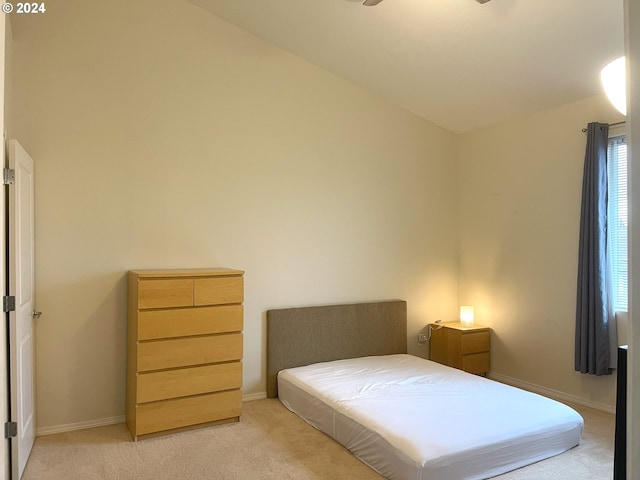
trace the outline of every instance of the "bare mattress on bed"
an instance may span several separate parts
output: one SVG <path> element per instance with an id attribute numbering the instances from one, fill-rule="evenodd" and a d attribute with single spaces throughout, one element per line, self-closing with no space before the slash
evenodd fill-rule
<path id="1" fill-rule="evenodd" d="M 561 453 L 579 444 L 583 427 L 583 419 L 577 412 L 562 403 L 528 392 L 407 354 L 394 354 L 338 360 L 282 370 L 278 375 L 278 395 L 282 403 L 309 423 L 341 443 L 365 463 L 389 479 L 443 480 L 485 479 Z"/>

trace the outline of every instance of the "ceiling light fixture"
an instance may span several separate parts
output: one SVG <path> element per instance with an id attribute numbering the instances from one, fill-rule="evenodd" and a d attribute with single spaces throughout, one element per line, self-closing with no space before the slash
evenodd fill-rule
<path id="1" fill-rule="evenodd" d="M 625 57 L 623 56 L 613 61 L 604 67 L 601 72 L 601 81 L 607 96 L 614 107 L 626 116 L 626 80 Z"/>

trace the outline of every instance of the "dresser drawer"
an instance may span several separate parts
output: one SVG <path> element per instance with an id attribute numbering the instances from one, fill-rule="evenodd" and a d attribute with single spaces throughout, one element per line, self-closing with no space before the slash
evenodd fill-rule
<path id="1" fill-rule="evenodd" d="M 481 353 L 465 355 L 462 358 L 462 369 L 467 372 L 477 374 L 483 374 L 490 371 L 490 356 L 489 352 L 484 352 L 486 353 Z"/>
<path id="2" fill-rule="evenodd" d="M 146 279 L 139 281 L 138 288 L 138 309 L 174 307 L 193 306 L 193 279 Z"/>
<path id="3" fill-rule="evenodd" d="M 238 390 L 170 400 L 160 401 L 136 406 L 136 435 L 143 435 L 175 428 L 227 419 L 240 416 L 242 408 L 242 393 Z"/>
<path id="4" fill-rule="evenodd" d="M 138 346 L 137 358 L 138 372 L 180 367 L 237 360 L 242 359 L 242 333 L 196 337 L 180 338 L 167 340 L 140 342 Z"/>
<path id="5" fill-rule="evenodd" d="M 203 278 L 194 280 L 194 305 L 200 306 L 205 305 L 212 305 L 236 303 L 243 303 L 243 293 L 244 289 L 242 276 L 223 276 L 221 277 Z"/>
<path id="6" fill-rule="evenodd" d="M 484 352 L 488 352 L 490 349 L 490 335 L 489 331 L 481 331 L 479 332 L 468 332 L 461 335 L 461 352 L 463 355 L 468 354 Z"/>
<path id="7" fill-rule="evenodd" d="M 139 374 L 137 385 L 137 402 L 142 403 L 201 394 L 234 389 L 240 389 L 242 385 L 242 364 L 238 361 L 236 362 L 219 364 L 165 371 Z"/>
<path id="8" fill-rule="evenodd" d="M 240 332 L 243 327 L 243 305 L 221 305 L 209 307 L 179 309 L 142 311 L 138 313 L 138 340 L 145 340 L 229 332 Z"/>

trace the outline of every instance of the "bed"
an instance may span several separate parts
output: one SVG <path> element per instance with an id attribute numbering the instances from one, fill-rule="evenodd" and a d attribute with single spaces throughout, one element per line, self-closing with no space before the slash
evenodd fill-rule
<path id="1" fill-rule="evenodd" d="M 268 367 L 268 397 L 278 396 L 283 405 L 346 447 L 359 459 L 389 479 L 443 480 L 485 479 L 564 452 L 579 443 L 583 425 L 583 418 L 570 407 L 544 397 L 407 354 L 406 343 L 406 303 L 401 300 L 369 303 L 273 310 L 267 311 Z"/>

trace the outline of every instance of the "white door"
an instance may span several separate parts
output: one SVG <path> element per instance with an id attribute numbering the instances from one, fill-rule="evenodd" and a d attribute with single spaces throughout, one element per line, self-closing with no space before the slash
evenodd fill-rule
<path id="1" fill-rule="evenodd" d="M 33 315 L 34 303 L 34 161 L 16 140 L 9 140 L 9 168 L 15 171 L 13 183 L 9 185 L 8 207 L 9 225 L 8 245 L 9 253 L 8 271 L 9 275 L 9 296 L 15 296 L 15 311 L 11 311 L 9 316 L 10 384 L 11 399 L 10 404 L 11 421 L 17 423 L 17 436 L 11 439 L 11 461 L 12 479 L 17 480 L 21 477 L 35 439 L 34 342 Z"/>

